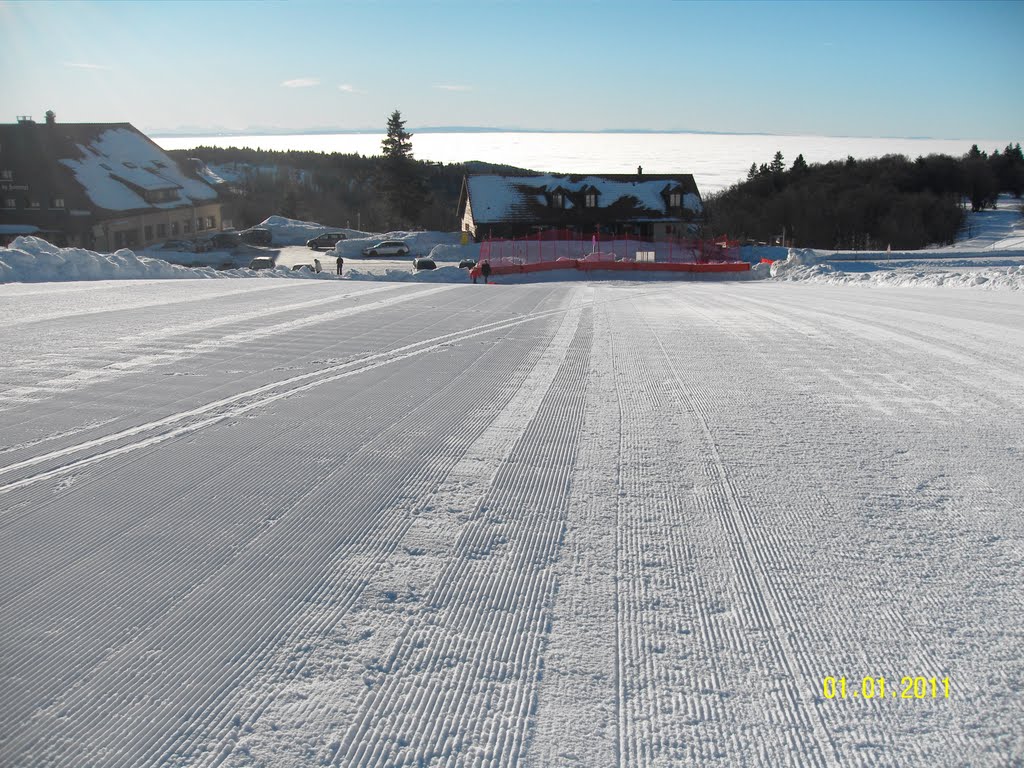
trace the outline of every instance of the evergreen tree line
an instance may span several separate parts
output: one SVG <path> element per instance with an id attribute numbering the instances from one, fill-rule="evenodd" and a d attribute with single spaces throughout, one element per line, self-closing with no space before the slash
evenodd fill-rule
<path id="1" fill-rule="evenodd" d="M 964 220 L 966 205 L 977 211 L 994 206 L 1000 192 L 1008 192 L 1019 198 L 1024 191 L 1024 156 L 1019 143 L 988 155 L 974 146 L 961 159 L 939 154 L 911 160 L 899 154 L 879 158 L 808 164 L 800 154 L 787 170 L 781 151 L 768 163 L 752 164 L 746 180 L 704 200 L 711 233 L 770 243 L 783 236 L 791 246 L 827 249 L 914 249 L 953 242 Z"/>

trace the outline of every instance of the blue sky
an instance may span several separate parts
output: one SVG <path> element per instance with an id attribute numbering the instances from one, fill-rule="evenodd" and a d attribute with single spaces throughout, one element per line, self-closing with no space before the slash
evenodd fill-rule
<path id="1" fill-rule="evenodd" d="M 558 130 L 640 129 L 868 136 L 922 136 L 971 139 L 1019 137 L 1024 127 L 1024 2 L 689 2 L 677 0 L 502 2 L 397 0 L 374 2 L 263 1 L 67 2 L 0 0 L 0 99 L 7 109 L 3 122 L 53 109 L 64 122 L 127 121 L 150 133 L 171 129 L 382 129 L 391 110 L 400 108 L 410 127 L 459 125 Z"/>

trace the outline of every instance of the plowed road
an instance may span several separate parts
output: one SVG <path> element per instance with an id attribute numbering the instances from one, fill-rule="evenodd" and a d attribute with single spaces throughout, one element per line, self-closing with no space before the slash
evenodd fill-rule
<path id="1" fill-rule="evenodd" d="M 4 766 L 294 765 L 641 766 L 1011 765 L 1024 759 L 1024 296 L 996 292 L 737 283 L 556 284 L 505 286 L 223 280 L 0 286 L 0 763 Z"/>

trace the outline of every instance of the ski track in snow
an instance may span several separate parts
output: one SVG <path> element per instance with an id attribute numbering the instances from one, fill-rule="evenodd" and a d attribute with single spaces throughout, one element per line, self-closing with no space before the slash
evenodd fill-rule
<path id="1" fill-rule="evenodd" d="M 483 286 L 261 282 L 210 286 L 189 281 L 172 288 L 99 284 L 55 308 L 37 291 L 12 292 L 7 312 L 17 319 L 0 384 L 0 764 L 133 766 L 894 765 L 1011 765 L 1023 761 L 1024 533 L 1024 298 L 1007 294 L 758 283 Z M 859 692 L 863 676 L 886 677 L 886 699 L 827 699 L 821 685 L 825 676 L 843 677 Z M 902 676 L 951 678 L 951 699 L 894 700 Z"/>

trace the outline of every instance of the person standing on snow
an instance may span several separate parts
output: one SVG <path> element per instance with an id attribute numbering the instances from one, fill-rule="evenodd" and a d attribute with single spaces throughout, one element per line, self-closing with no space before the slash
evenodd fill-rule
<path id="1" fill-rule="evenodd" d="M 485 284 L 489 283 L 489 279 L 491 272 L 491 267 L 488 261 L 484 261 L 481 266 L 481 271 Z"/>
<path id="2" fill-rule="evenodd" d="M 343 257 L 339 254 L 337 257 L 337 275 L 342 277 L 343 271 Z"/>

